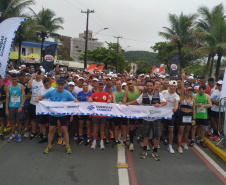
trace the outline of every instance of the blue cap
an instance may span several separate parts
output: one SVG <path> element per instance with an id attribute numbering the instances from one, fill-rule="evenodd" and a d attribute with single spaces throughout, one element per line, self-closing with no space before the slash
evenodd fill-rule
<path id="1" fill-rule="evenodd" d="M 57 82 L 57 84 L 65 84 L 65 80 L 61 79 L 60 78 Z"/>

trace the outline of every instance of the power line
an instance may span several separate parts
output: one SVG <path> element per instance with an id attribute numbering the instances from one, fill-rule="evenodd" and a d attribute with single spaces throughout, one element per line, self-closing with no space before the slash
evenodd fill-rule
<path id="1" fill-rule="evenodd" d="M 80 10 L 81 10 L 79 7 L 67 0 L 63 0 L 66 2 L 74 6 Z"/>

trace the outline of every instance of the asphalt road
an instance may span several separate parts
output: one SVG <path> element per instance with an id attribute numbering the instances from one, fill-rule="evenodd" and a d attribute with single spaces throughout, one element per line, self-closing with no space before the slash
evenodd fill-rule
<path id="1" fill-rule="evenodd" d="M 64 146 L 57 146 L 56 141 L 54 142 L 52 151 L 48 154 L 42 154 L 47 144 L 38 144 L 38 137 L 31 141 L 27 138 L 20 143 L 8 143 L 6 141 L 0 143 L 0 184 L 3 185 L 53 185 L 60 185 L 64 184 L 71 185 L 119 185 L 118 170 L 116 166 L 117 162 L 117 149 L 114 149 L 109 146 L 104 150 L 100 150 L 98 146 L 94 151 L 83 145 L 78 145 L 71 140 L 72 155 L 67 154 Z M 138 185 L 148 185 L 152 184 L 161 185 L 175 185 L 180 184 L 187 185 L 198 184 L 202 185 L 215 184 L 219 185 L 224 184 L 219 178 L 191 149 L 184 151 L 184 155 L 177 152 L 175 154 L 171 154 L 166 150 L 166 146 L 162 144 L 159 150 L 161 161 L 155 161 L 151 156 L 151 152 L 147 153 L 149 154 L 146 159 L 140 159 L 139 155 L 142 150 L 138 144 L 135 144 L 135 152 L 131 152 L 133 165 L 135 170 L 134 174 L 129 173 L 129 177 L 135 177 Z M 136 184 L 136 182 L 130 180 L 130 184 Z M 174 144 L 174 148 L 176 152 L 176 147 Z"/>

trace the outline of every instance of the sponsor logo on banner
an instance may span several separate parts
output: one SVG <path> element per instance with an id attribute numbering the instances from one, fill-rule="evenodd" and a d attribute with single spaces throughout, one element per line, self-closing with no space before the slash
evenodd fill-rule
<path id="1" fill-rule="evenodd" d="M 95 106 L 91 105 L 86 108 L 90 111 L 95 109 Z"/>
<path id="2" fill-rule="evenodd" d="M 172 70 L 177 70 L 177 65 L 176 64 L 172 64 L 171 67 Z"/>
<path id="3" fill-rule="evenodd" d="M 54 59 L 55 58 L 51 55 L 47 55 L 46 54 L 45 59 L 47 62 L 52 62 Z"/>
<path id="4" fill-rule="evenodd" d="M 77 106 L 67 106 L 67 108 L 79 108 L 79 105 L 75 105 Z"/>
<path id="5" fill-rule="evenodd" d="M 112 111 L 112 107 L 110 106 L 96 106 L 98 112 L 99 111 Z"/>
<path id="6" fill-rule="evenodd" d="M 56 108 L 64 108 L 64 106 L 46 106 L 47 109 Z"/>
<path id="7" fill-rule="evenodd" d="M 4 36 L 1 36 L 0 41 L 0 56 L 3 56 L 4 51 L 7 40 L 8 39 Z M 0 67 L 1 67 L 1 66 L 0 65 Z"/>
<path id="8" fill-rule="evenodd" d="M 149 113 L 152 114 L 161 114 L 161 111 L 159 110 L 149 110 Z"/>

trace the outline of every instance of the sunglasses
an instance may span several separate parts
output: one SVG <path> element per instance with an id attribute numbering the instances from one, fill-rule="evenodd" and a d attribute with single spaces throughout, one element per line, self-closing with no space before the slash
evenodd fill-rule
<path id="1" fill-rule="evenodd" d="M 126 85 L 133 85 L 133 83 L 129 83 Z"/>

